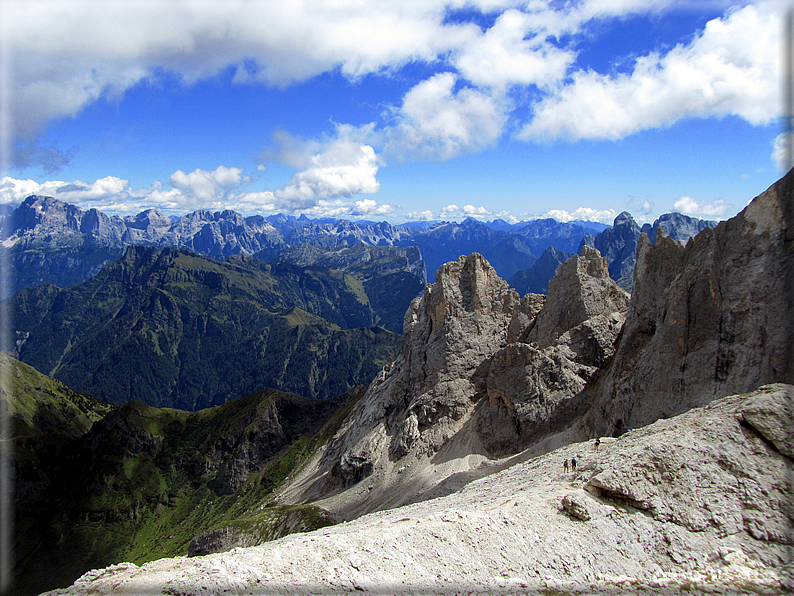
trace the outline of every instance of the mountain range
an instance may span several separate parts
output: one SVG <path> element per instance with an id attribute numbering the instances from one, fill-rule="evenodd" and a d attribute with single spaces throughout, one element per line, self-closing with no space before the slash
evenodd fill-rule
<path id="1" fill-rule="evenodd" d="M 3 245 L 9 252 L 5 273 L 7 282 L 2 298 L 17 290 L 48 283 L 64 288 L 78 284 L 96 274 L 104 263 L 120 258 L 128 245 L 183 248 L 220 260 L 237 254 L 248 255 L 269 262 L 291 247 L 307 244 L 324 249 L 346 248 L 356 245 L 418 247 L 427 272 L 431 278 L 442 264 L 475 251 L 484 255 L 502 277 L 509 278 L 520 271 L 530 269 L 546 249 L 552 247 L 569 254 L 575 253 L 585 238 L 599 238 L 599 249 L 609 260 L 612 274 L 624 277 L 623 288 L 630 286 L 633 253 L 640 229 L 629 214 L 623 212 L 616 220 L 616 225 L 627 229 L 617 232 L 601 223 L 577 221 L 562 223 L 549 218 L 511 224 L 503 221 L 481 222 L 470 218 L 462 222 L 426 222 L 422 225 L 394 225 L 384 222 L 321 220 L 282 215 L 245 217 L 233 211 L 213 212 L 197 211 L 181 217 L 170 218 L 152 209 L 127 217 L 109 216 L 94 209 L 84 210 L 51 197 L 33 195 L 24 200 L 11 214 L 1 216 Z M 677 214 L 668 214 L 642 228 L 654 241 L 656 228 L 663 224 L 669 236 L 684 242 L 704 227 L 716 225 Z"/>
<path id="2" fill-rule="evenodd" d="M 116 563 L 52 594 L 174 593 L 319 593 L 343 591 L 406 594 L 428 592 L 648 594 L 689 590 L 728 593 L 775 593 L 783 589 L 793 516 L 790 498 L 794 450 L 788 428 L 794 380 L 794 287 L 794 170 L 728 221 L 702 231 L 685 246 L 658 227 L 655 244 L 640 232 L 631 295 L 611 278 L 608 259 L 586 243 L 557 269 L 546 294 L 518 294 L 478 252 L 447 262 L 406 310 L 399 356 L 380 370 L 366 390 L 354 388 L 336 401 L 305 401 L 269 389 L 194 414 L 131 403 L 113 410 L 9 360 L 11 378 L 33 375 L 30 394 L 58 419 L 79 421 L 47 461 L 38 494 L 70 487 L 62 516 L 48 509 L 35 524 L 30 511 L 16 525 L 31 532 L 23 565 L 46 564 L 68 581 L 92 565 Z M 175 261 L 202 258 L 173 251 L 132 248 L 130 254 Z M 30 422 L 25 436 L 42 436 L 34 420 L 11 401 L 7 408 Z M 113 561 L 98 563 L 92 544 L 103 545 Z M 262 544 L 276 536 L 315 527 L 320 529 Z M 141 563 L 176 553 L 202 556 Z M 293 430 L 287 421 L 292 411 L 303 425 Z M 42 527 L 53 535 L 36 547 Z M 314 258 L 306 247 L 292 259 Z M 579 467 L 562 467 L 575 457 Z"/>
<path id="3" fill-rule="evenodd" d="M 274 503 L 264 507 L 271 493 L 305 454 L 311 453 L 323 436 L 334 431 L 344 413 L 364 392 L 360 387 L 336 398 L 325 400 L 308 399 L 274 390 L 260 391 L 198 413 L 156 408 L 135 401 L 117 408 L 75 391 L 6 356 L 0 356 L 0 364 L 13 400 L 0 394 L 0 401 L 12 418 L 10 439 L 14 447 L 16 576 L 13 594 L 32 594 L 73 581 L 87 569 L 123 560 L 148 561 L 154 556 L 172 556 L 207 547 L 206 542 L 192 543 L 195 537 L 218 526 L 237 526 L 265 541 L 293 532 L 313 529 L 334 523 L 324 511 L 314 506 L 281 507 Z M 228 539 L 235 534 L 230 530 L 223 535 Z"/>

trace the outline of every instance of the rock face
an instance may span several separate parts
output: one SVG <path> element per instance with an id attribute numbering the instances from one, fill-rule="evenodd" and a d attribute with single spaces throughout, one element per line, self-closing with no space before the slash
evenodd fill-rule
<path id="1" fill-rule="evenodd" d="M 778 431 L 790 425 L 794 392 L 792 385 L 766 385 L 747 395 L 730 397 L 715 402 L 701 410 L 696 409 L 671 420 L 664 420 L 630 433 L 631 440 L 623 443 L 620 452 L 611 448 L 591 466 L 584 489 L 597 496 L 628 504 L 649 513 L 655 520 L 671 523 L 690 532 L 712 532 L 718 536 L 738 536 L 757 548 L 770 544 L 792 544 L 791 524 L 794 519 L 794 505 L 790 498 L 792 472 L 790 455 L 794 446 L 794 435 Z M 682 559 L 688 558 L 686 552 L 678 552 Z"/>
<path id="2" fill-rule="evenodd" d="M 609 276 L 606 259 L 600 256 L 597 250 L 585 247 L 582 255 L 573 257 L 560 266 L 549 285 L 549 292 L 543 307 L 526 330 L 494 355 L 490 364 L 487 381 L 489 407 L 481 409 L 477 425 L 481 439 L 491 453 L 511 453 L 571 424 L 587 405 L 580 395 L 596 371 L 608 361 L 614 350 L 614 343 L 624 323 L 629 297 Z"/>
<path id="3" fill-rule="evenodd" d="M 341 502 L 322 505 L 345 516 L 386 506 L 395 506 L 416 498 L 444 478 L 471 469 L 490 456 L 513 452 L 568 425 L 584 406 L 582 391 L 599 366 L 611 356 L 614 342 L 624 320 L 628 297 L 609 277 L 605 260 L 592 248 L 561 266 L 549 289 L 549 298 L 532 293 L 521 299 L 477 252 L 440 267 L 435 283 L 413 302 L 405 317 L 403 345 L 399 359 L 371 384 L 364 398 L 323 453 L 289 491 L 288 502 L 303 502 L 360 484 L 368 488 L 348 490 Z M 447 469 L 427 470 L 454 461 L 459 462 Z"/>
<path id="4" fill-rule="evenodd" d="M 456 433 L 485 389 L 486 371 L 482 365 L 507 341 L 510 319 L 522 307 L 519 298 L 496 273 L 482 256 L 476 253 L 442 266 L 437 273 L 436 283 L 426 288 L 423 296 L 415 300 L 405 315 L 403 346 L 400 356 L 393 366 L 371 385 L 358 410 L 352 417 L 357 422 L 329 448 L 326 466 L 336 459 L 337 464 L 332 464 L 331 479 L 345 487 L 354 484 L 388 462 L 397 460 L 411 452 L 433 454 Z"/>
<path id="5" fill-rule="evenodd" d="M 794 356 L 791 351 L 794 334 L 793 282 L 794 278 L 794 243 L 792 239 L 792 173 L 788 174 L 733 218 L 699 234 L 685 246 L 659 233 L 654 246 L 645 234 L 640 239 L 629 314 L 613 362 L 589 418 L 590 429 L 604 434 L 619 433 L 708 403 L 718 397 L 751 390 L 767 382 L 794 382 Z"/>
<path id="6" fill-rule="evenodd" d="M 790 579 L 790 525 L 794 517 L 791 499 L 792 459 L 782 454 L 793 449 L 790 433 L 785 439 L 768 430 L 789 424 L 792 386 L 773 385 L 750 394 L 724 398 L 703 409 L 651 425 L 593 449 L 593 443 L 576 443 L 477 480 L 450 496 L 365 516 L 355 521 L 229 553 L 193 559 L 164 559 L 139 566 L 124 564 L 86 574 L 70 588 L 51 592 L 50 596 L 168 593 L 190 594 L 259 593 L 263 588 L 281 594 L 330 593 L 356 591 L 372 594 L 476 593 L 481 594 L 657 594 L 671 596 L 683 593 L 779 594 Z M 575 472 L 563 472 L 561 462 L 576 456 L 580 464 Z"/>

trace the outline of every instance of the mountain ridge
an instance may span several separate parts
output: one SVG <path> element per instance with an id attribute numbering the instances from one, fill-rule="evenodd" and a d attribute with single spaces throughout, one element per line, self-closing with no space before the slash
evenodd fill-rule
<path id="1" fill-rule="evenodd" d="M 123 564 L 90 574 L 58 594 L 106 593 L 122 585 L 133 592 L 146 585 L 172 592 L 258 590 L 262 583 L 286 593 L 347 590 L 402 593 L 429 591 L 644 593 L 657 590 L 776 591 L 791 571 L 785 554 L 794 517 L 790 505 L 793 447 L 786 425 L 793 397 L 794 365 L 791 351 L 794 170 L 728 221 L 703 231 L 684 246 L 657 229 L 656 245 L 640 233 L 631 296 L 610 276 L 609 260 L 587 244 L 557 269 L 546 294 L 518 295 L 480 253 L 447 262 L 405 313 L 401 352 L 349 407 L 270 497 L 281 507 L 311 506 L 346 524 L 208 558 L 161 560 L 141 567 Z M 241 545 L 238 526 L 221 524 L 204 537 L 213 550 Z"/>
<path id="2" fill-rule="evenodd" d="M 371 379 L 397 351 L 400 336 L 375 326 L 375 315 L 358 281 L 341 272 L 319 268 L 302 268 L 286 263 L 272 266 L 242 255 L 223 263 L 185 251 L 132 246 L 121 260 L 106 266 L 95 278 L 67 290 L 45 285 L 20 292 L 7 301 L 12 311 L 16 337 L 15 356 L 76 388 L 118 404 L 134 400 L 192 410 L 215 405 L 266 385 L 311 397 L 330 397 Z M 312 315 L 295 315 L 295 306 Z"/>
<path id="3" fill-rule="evenodd" d="M 9 216 L 3 216 L 3 247 L 11 252 L 6 272 L 9 283 L 5 293 L 47 283 L 62 287 L 76 285 L 95 275 L 104 263 L 120 258 L 128 245 L 184 248 L 217 259 L 226 259 L 234 255 L 251 255 L 268 262 L 292 246 L 308 243 L 326 249 L 357 245 L 419 247 L 431 277 L 442 264 L 454 260 L 460 255 L 480 251 L 505 279 L 531 267 L 538 256 L 551 246 L 568 253 L 577 252 L 582 238 L 610 232 L 605 224 L 577 221 L 562 223 L 547 218 L 512 224 L 498 221 L 484 223 L 469 217 L 462 222 L 436 222 L 429 226 L 393 225 L 386 222 L 353 222 L 346 220 L 312 220 L 304 216 L 245 216 L 230 210 L 215 212 L 200 210 L 178 217 L 167 217 L 151 208 L 133 216 L 109 216 L 94 209 L 86 211 L 51 197 L 30 195 Z M 708 222 L 673 214 L 658 219 L 647 231 L 655 239 L 655 229 L 663 219 L 669 234 L 685 238 Z M 601 249 L 612 265 L 612 252 Z M 633 261 L 626 266 L 630 276 Z"/>

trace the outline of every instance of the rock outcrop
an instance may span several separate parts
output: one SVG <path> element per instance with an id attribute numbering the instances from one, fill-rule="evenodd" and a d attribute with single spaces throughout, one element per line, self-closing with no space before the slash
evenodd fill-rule
<path id="1" fill-rule="evenodd" d="M 356 422 L 328 448 L 326 465 L 331 467 L 331 481 L 347 487 L 411 452 L 418 456 L 435 454 L 460 428 L 471 412 L 477 400 L 484 393 L 487 371 L 484 363 L 507 342 L 510 320 L 522 305 L 517 295 L 496 273 L 482 256 L 476 253 L 443 266 L 438 271 L 435 284 L 426 287 L 423 297 L 415 299 L 405 316 L 403 345 L 400 356 L 393 366 L 373 382 L 357 411 L 350 418 Z"/>
<path id="2" fill-rule="evenodd" d="M 573 257 L 560 266 L 550 284 L 545 304 L 526 331 L 494 355 L 489 366 L 487 385 L 489 408 L 482 407 L 477 423 L 481 439 L 491 453 L 511 453 L 571 424 L 588 404 L 581 394 L 592 377 L 612 356 L 616 339 L 624 323 L 629 297 L 609 276 L 606 259 L 600 256 L 597 250 L 585 247 L 581 256 Z"/>
<path id="3" fill-rule="evenodd" d="M 522 300 L 480 255 L 475 253 L 442 266 L 433 285 L 411 304 L 405 318 L 401 356 L 372 383 L 363 399 L 323 453 L 283 495 L 286 502 L 307 502 L 335 491 L 344 491 L 336 501 L 322 505 L 344 517 L 417 499 L 445 478 L 467 473 L 486 459 L 505 453 L 513 453 L 569 424 L 585 405 L 582 391 L 598 368 L 609 358 L 624 319 L 629 297 L 609 278 L 606 261 L 593 248 L 561 265 L 549 289 L 549 297 L 529 293 Z"/>
<path id="4" fill-rule="evenodd" d="M 794 382 L 794 355 L 791 348 L 794 335 L 794 219 L 791 212 L 794 173 L 790 173 L 751 202 L 741 213 L 711 229 L 706 229 L 684 246 L 659 232 L 655 246 L 644 233 L 640 239 L 629 313 L 614 359 L 588 419 L 588 429 L 608 435 L 643 426 L 661 418 L 671 417 L 729 394 L 748 391 L 768 382 Z"/>

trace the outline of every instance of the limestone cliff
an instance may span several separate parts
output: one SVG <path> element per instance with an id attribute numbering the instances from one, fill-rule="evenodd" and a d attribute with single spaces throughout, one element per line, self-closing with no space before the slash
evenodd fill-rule
<path id="1" fill-rule="evenodd" d="M 594 249 L 584 246 L 581 256 L 571 258 L 559 267 L 549 286 L 547 299 L 532 325 L 527 326 L 526 332 L 498 351 L 491 360 L 487 379 L 488 407 L 481 407 L 477 421 L 479 433 L 491 453 L 512 453 L 570 425 L 588 404 L 583 392 L 591 379 L 613 354 L 615 341 L 624 323 L 629 297 L 610 277 L 606 260 Z"/>
<path id="2" fill-rule="evenodd" d="M 396 362 L 382 372 L 319 459 L 282 495 L 287 502 L 305 502 L 350 489 L 322 505 L 347 516 L 416 499 L 449 478 L 467 474 L 491 457 L 518 450 L 568 425 L 583 409 L 584 389 L 592 375 L 612 355 L 614 342 L 624 321 L 629 296 L 609 278 L 606 259 L 589 247 L 562 266 L 549 286 L 549 297 L 529 293 L 522 300 L 477 252 L 440 267 L 435 284 L 427 286 L 422 297 L 415 299 L 405 316 L 402 351 Z"/>
<path id="3" fill-rule="evenodd" d="M 644 233 L 640 238 L 629 313 L 616 353 L 587 422 L 592 432 L 609 434 L 643 426 L 661 418 L 671 417 L 726 395 L 749 391 L 767 382 L 794 382 L 794 357 L 791 339 L 794 335 L 794 287 L 794 253 L 792 208 L 794 173 L 789 174 L 751 202 L 741 213 L 711 229 L 706 229 L 684 246 L 665 236 L 660 226 L 655 246 Z"/>

